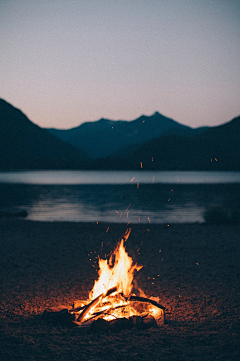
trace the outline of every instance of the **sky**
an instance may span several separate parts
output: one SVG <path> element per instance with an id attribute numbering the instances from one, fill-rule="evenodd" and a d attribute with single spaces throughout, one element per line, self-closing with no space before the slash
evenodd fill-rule
<path id="1" fill-rule="evenodd" d="M 240 0 L 63 0 L 0 0 L 0 97 L 23 111 L 30 120 L 42 127 L 51 127 L 65 129 L 75 127 L 85 122 L 105 118 L 115 120 L 132 120 L 144 114 L 151 115 L 156 111 L 181 123 L 194 127 L 209 125 L 214 126 L 225 123 L 240 114 Z"/>

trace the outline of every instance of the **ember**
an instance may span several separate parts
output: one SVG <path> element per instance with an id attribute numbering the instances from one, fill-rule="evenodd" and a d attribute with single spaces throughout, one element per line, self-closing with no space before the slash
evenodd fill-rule
<path id="1" fill-rule="evenodd" d="M 154 318 L 154 322 L 159 325 L 164 323 L 165 311 L 165 307 L 161 305 L 155 300 L 147 298 L 142 290 L 138 289 L 139 296 L 132 293 L 133 285 L 134 271 L 138 271 L 143 267 L 133 263 L 132 259 L 126 252 L 124 244 L 130 235 L 131 229 L 129 229 L 121 240 L 112 254 L 109 260 L 104 260 L 99 258 L 99 277 L 89 295 L 89 300 L 85 301 L 79 302 L 79 306 L 69 310 L 69 313 L 76 316 L 76 324 L 80 326 L 85 326 L 90 324 L 94 321 L 101 319 L 110 323 L 115 323 L 119 319 L 131 320 L 133 325 L 146 323 Z"/>

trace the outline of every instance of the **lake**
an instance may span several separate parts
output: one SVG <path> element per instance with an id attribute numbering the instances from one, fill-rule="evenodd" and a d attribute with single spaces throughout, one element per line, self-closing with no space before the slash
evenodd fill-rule
<path id="1" fill-rule="evenodd" d="M 192 172 L 174 171 L 170 172 L 132 171 L 16 171 L 12 172 L 0 172 L 0 211 L 13 212 L 26 209 L 28 216 L 24 219 L 43 221 L 81 221 L 86 222 L 157 223 L 183 223 L 204 222 L 203 211 L 212 206 L 217 206 L 227 209 L 239 209 L 240 199 L 240 172 Z"/>

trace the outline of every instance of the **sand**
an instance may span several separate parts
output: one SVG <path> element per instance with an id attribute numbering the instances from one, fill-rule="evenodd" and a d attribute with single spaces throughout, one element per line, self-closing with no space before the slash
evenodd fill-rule
<path id="1" fill-rule="evenodd" d="M 0 294 L 0 360 L 141 360 L 192 360 L 240 360 L 240 324 L 239 320 L 240 278 L 240 226 L 212 226 L 201 224 L 149 225 L 132 225 L 132 230 L 127 245 L 127 252 L 143 267 L 136 276 L 138 284 L 148 296 L 158 296 L 166 309 L 166 324 L 162 327 L 143 330 L 134 329 L 111 332 L 102 331 L 94 333 L 73 328 L 49 325 L 41 319 L 44 309 L 60 310 L 64 308 L 71 308 L 73 302 L 87 297 L 97 276 L 97 254 L 103 256 L 112 250 L 127 227 L 123 224 L 63 223 L 37 222 L 1 219 L 0 224 L 0 269 L 1 273 Z"/>

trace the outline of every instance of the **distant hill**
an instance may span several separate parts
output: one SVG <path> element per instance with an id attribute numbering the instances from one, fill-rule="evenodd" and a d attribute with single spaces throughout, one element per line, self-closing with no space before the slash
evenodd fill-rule
<path id="1" fill-rule="evenodd" d="M 165 135 L 179 135 L 188 137 L 200 133 L 207 128 L 203 128 L 193 129 L 192 128 L 181 124 L 156 112 L 151 116 L 146 116 L 144 115 L 132 121 L 114 121 L 106 119 L 101 119 L 94 122 L 87 122 L 75 128 L 66 130 L 54 129 L 46 129 L 50 134 L 54 135 L 77 148 L 83 149 L 88 156 L 94 159 L 111 156 L 115 153 L 128 146 L 129 146 L 128 153 L 135 149 L 136 146 L 154 138 Z"/>
<path id="2" fill-rule="evenodd" d="M 43 129 L 31 122 L 21 111 L 2 99 L 0 99 L 0 169 L 46 169 L 77 168 L 81 167 L 85 159 L 81 152 L 70 145 L 60 140 Z"/>
<path id="3" fill-rule="evenodd" d="M 102 169 L 106 169 L 112 167 L 120 169 L 141 169 L 141 167 L 146 170 L 233 170 L 240 171 L 240 116 L 227 123 L 216 127 L 210 128 L 201 133 L 191 137 L 187 137 L 176 135 L 167 135 L 156 138 L 146 142 L 138 147 L 135 147 L 133 154 L 126 154 L 128 148 L 122 151 L 114 156 L 107 159 L 100 159 L 95 165 Z"/>
<path id="4" fill-rule="evenodd" d="M 21 111 L 0 98 L 0 170 L 19 169 L 104 169 L 108 170 L 121 169 L 128 170 L 132 169 L 155 170 L 240 170 L 240 116 L 225 124 L 215 127 L 193 129 L 178 123 L 157 113 L 149 117 L 143 116 L 131 122 L 123 121 L 113 121 L 104 119 L 90 123 L 85 123 L 78 127 L 69 130 L 43 129 L 31 122 Z"/>

